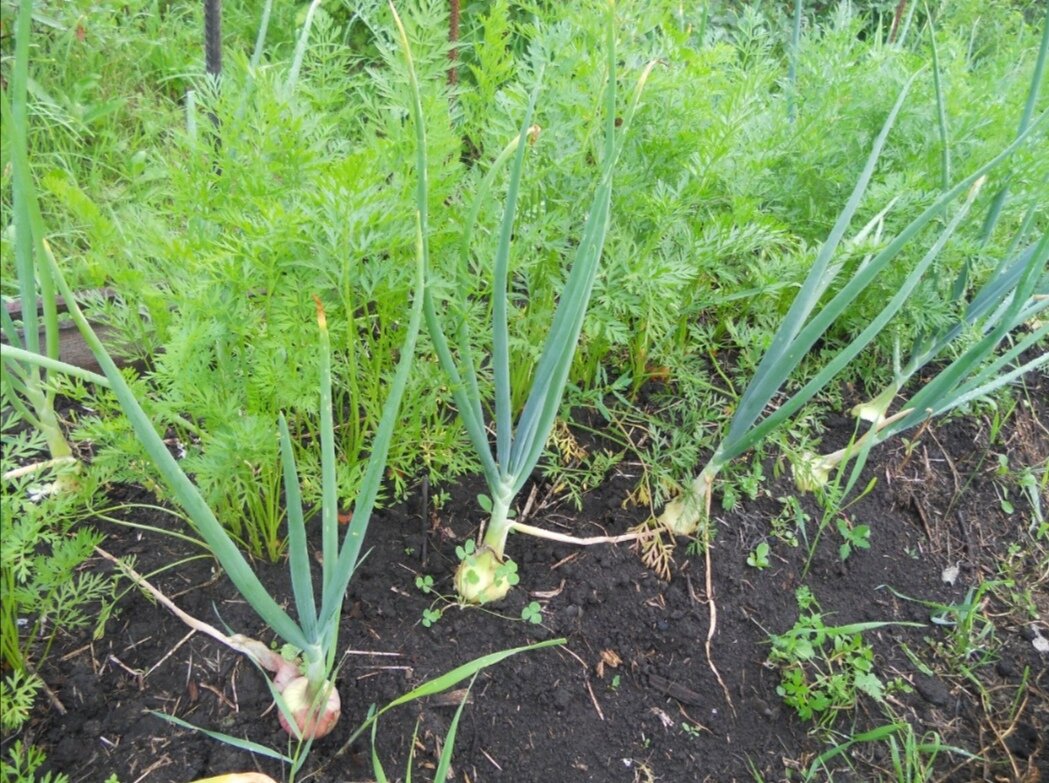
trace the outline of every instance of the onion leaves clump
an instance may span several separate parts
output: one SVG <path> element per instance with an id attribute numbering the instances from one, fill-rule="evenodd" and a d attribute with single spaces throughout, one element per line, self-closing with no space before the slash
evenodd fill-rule
<path id="1" fill-rule="evenodd" d="M 616 61 L 614 7 L 610 2 L 606 28 L 607 84 L 604 99 L 604 138 L 600 175 L 578 246 L 516 428 L 513 421 L 508 319 L 508 293 L 510 248 L 526 150 L 525 140 L 536 140 L 540 129 L 532 121 L 538 97 L 538 86 L 533 92 L 519 133 L 496 160 L 477 195 L 464 231 L 462 270 L 467 269 L 473 225 L 498 168 L 513 157 L 497 247 L 492 266 L 492 314 L 490 363 L 494 377 L 495 453 L 489 443 L 471 339 L 458 302 L 450 302 L 448 308 L 459 317 L 451 347 L 430 284 L 424 295 L 427 327 L 472 446 L 477 453 L 490 494 L 489 518 L 479 546 L 463 553 L 455 581 L 460 599 L 469 603 L 486 603 L 501 600 L 517 580 L 516 567 L 504 554 L 509 532 L 514 531 L 577 543 L 590 542 L 515 523 L 512 517 L 512 505 L 538 462 L 557 416 L 599 267 L 610 218 L 613 175 L 626 130 L 640 100 L 641 91 L 654 62 L 643 69 L 617 140 L 616 94 Z M 426 135 L 419 87 L 403 27 L 397 19 L 402 46 L 408 59 L 413 98 L 411 109 L 416 134 L 418 186 L 416 195 L 423 237 L 423 255 L 428 258 L 428 189 Z M 536 69 L 541 80 L 543 65 Z"/>

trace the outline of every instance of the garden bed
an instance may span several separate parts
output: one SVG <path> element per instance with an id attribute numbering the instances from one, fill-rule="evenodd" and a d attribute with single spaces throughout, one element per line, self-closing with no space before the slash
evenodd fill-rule
<path id="1" fill-rule="evenodd" d="M 557 636 L 568 637 L 567 645 L 519 655 L 480 674 L 456 737 L 455 781 L 640 781 L 797 779 L 821 752 L 899 719 L 977 757 L 940 751 L 933 780 L 1046 780 L 1049 713 L 1047 654 L 1035 650 L 1036 634 L 1046 635 L 1045 558 L 1023 553 L 1031 514 L 998 462 L 1003 453 L 1014 472 L 1049 458 L 1045 379 L 1024 398 L 994 444 L 983 421 L 964 417 L 925 432 L 911 451 L 899 440 L 876 451 L 863 479 L 878 478 L 875 489 L 847 511 L 851 519 L 871 525 L 870 549 L 839 559 L 840 538 L 831 526 L 822 537 L 806 579 L 801 579 L 807 550 L 770 537 L 770 521 L 783 516 L 782 496 L 797 494 L 787 474 L 765 483 L 757 497 L 716 515 L 719 531 L 712 551 L 718 615 L 713 658 L 733 702 L 729 706 L 703 652 L 709 621 L 702 559 L 678 547 L 670 583 L 658 579 L 628 546 L 577 548 L 519 536 L 511 544 L 523 581 L 496 611 L 454 608 L 416 589 L 416 575 L 433 575 L 435 589 L 450 594 L 455 545 L 476 532 L 476 480 L 456 485 L 439 511 L 416 490 L 404 503 L 376 514 L 366 543 L 371 548 L 348 592 L 340 636 L 347 654 L 338 680 L 346 715 L 333 733 L 315 745 L 305 771 L 318 781 L 372 780 L 367 743 L 339 751 L 372 702 L 382 704 L 480 654 Z M 280 765 L 166 723 L 149 712 L 160 711 L 281 750 L 286 747 L 263 676 L 242 657 L 189 630 L 134 589 L 123 598 L 102 639 L 63 636 L 41 674 L 66 711 L 63 716 L 43 698 L 22 735 L 48 752 L 48 768 L 68 773 L 72 781 L 185 781 L 236 770 L 261 770 L 280 780 Z M 883 705 L 863 695 L 833 723 L 835 734 L 814 734 L 778 696 L 779 672 L 768 665 L 770 633 L 784 633 L 799 616 L 794 591 L 804 583 L 811 587 L 829 626 L 857 622 L 914 622 L 921 627 L 892 625 L 863 634 L 875 651 L 875 674 L 891 687 Z M 210 559 L 199 557 L 151 578 L 188 613 L 268 641 L 271 637 Z M 457 702 L 411 703 L 384 716 L 377 733 L 378 752 L 392 776 L 404 768 L 417 719 L 416 775 L 428 780 Z M 580 514 L 546 496 L 549 487 L 538 485 L 532 515 L 577 534 L 619 533 L 643 520 L 644 511 L 622 507 L 638 478 L 622 471 L 586 497 Z M 201 551 L 165 536 L 107 524 L 104 547 L 148 574 Z M 857 743 L 827 764 L 838 780 L 873 780 L 892 773 L 891 751 L 886 741 Z M 971 586 L 1007 578 L 978 602 L 969 639 L 959 640 L 959 626 L 930 624 L 931 608 L 898 596 L 962 605 Z M 258 575 L 275 595 L 290 595 L 286 566 L 258 563 Z M 747 553 L 765 538 L 772 544 L 768 568 L 747 566 Z M 541 626 L 519 620 L 520 608 L 535 599 L 543 606 Z M 824 443 L 835 445 L 852 434 L 849 422 L 833 421 Z M 112 501 L 147 500 L 138 488 L 113 488 Z M 171 527 L 170 516 L 155 511 L 134 518 L 139 523 Z M 425 609 L 444 608 L 443 616 L 428 629 L 420 622 Z M 962 661 L 947 654 L 952 644 L 971 645 Z M 961 567 L 953 586 L 943 580 L 949 567 Z M 802 507 L 818 520 L 818 505 L 806 498 Z M 1011 515 L 1002 508 L 1007 492 L 1015 508 Z"/>
<path id="2" fill-rule="evenodd" d="M 1049 522 L 1049 320 L 1045 80 L 1049 24 L 1044 3 L 852 4 L 629 4 L 415 4 L 227 3 L 142 5 L 18 3 L 2 8 L 4 108 L 2 291 L 3 512 L 0 516 L 0 783 L 181 783 L 252 769 L 265 781 L 355 781 L 415 778 L 462 781 L 1045 781 L 1049 717 Z M 278 727 L 302 696 L 324 702 L 317 740 L 305 755 Z M 811 496 L 794 485 L 820 484 L 841 456 L 857 457 Z M 78 305 L 73 291 L 104 287 L 112 301 Z M 397 701 L 368 738 L 369 708 Z M 75 333 L 51 304 L 52 289 L 64 296 Z M 858 429 L 847 410 L 874 424 L 850 454 Z M 106 358 L 107 344 L 133 364 L 120 370 Z"/>

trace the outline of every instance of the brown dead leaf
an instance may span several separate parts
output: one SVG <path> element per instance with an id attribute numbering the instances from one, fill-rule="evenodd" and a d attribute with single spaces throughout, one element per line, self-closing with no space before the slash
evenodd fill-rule
<path id="1" fill-rule="evenodd" d="M 604 675 L 604 670 L 606 665 L 612 668 L 617 668 L 623 661 L 614 650 L 602 650 L 595 668 L 595 671 L 599 679 L 603 679 Z"/>
<path id="2" fill-rule="evenodd" d="M 549 600 L 559 595 L 563 590 L 565 586 L 565 580 L 562 579 L 558 588 L 546 591 L 532 591 L 529 596 L 536 598 Z"/>

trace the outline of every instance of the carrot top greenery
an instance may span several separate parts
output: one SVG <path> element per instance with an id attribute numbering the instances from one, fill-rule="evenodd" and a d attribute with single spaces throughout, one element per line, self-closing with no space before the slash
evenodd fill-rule
<path id="1" fill-rule="evenodd" d="M 192 627 L 258 664 L 288 748 L 192 726 L 301 774 L 318 749 L 343 760 L 371 733 L 371 776 L 387 779 L 391 709 L 424 696 L 448 717 L 397 736 L 416 775 L 416 750 L 434 739 L 432 773 L 478 777 L 451 759 L 456 733 L 482 734 L 469 716 L 495 692 L 484 683 L 432 699 L 510 656 L 534 650 L 583 664 L 537 703 L 559 711 L 578 696 L 601 717 L 648 690 L 747 720 L 718 664 L 718 612 L 739 610 L 722 602 L 717 558 L 730 558 L 740 585 L 798 587 L 797 623 L 758 623 L 785 702 L 833 742 L 789 767 L 809 780 L 860 743 L 886 743 L 900 779 L 923 779 L 938 752 L 963 765 L 966 753 L 917 736 L 892 699 L 905 689 L 880 668 L 882 633 L 911 633 L 898 617 L 832 618 L 844 603 L 816 593 L 829 536 L 831 561 L 867 562 L 882 542 L 865 505 L 878 494 L 889 450 L 907 464 L 941 427 L 970 425 L 993 442 L 1008 419 L 1040 410 L 1028 387 L 1049 365 L 1048 12 L 1043 2 L 856 0 L 849 2 L 449 3 L 442 0 L 273 3 L 61 3 L 20 0 L 0 4 L 0 273 L 0 426 L 4 448 L 0 485 L 0 709 L 5 736 L 3 775 L 25 781 L 49 772 L 33 747 L 68 705 L 50 681 L 72 632 L 101 634 L 127 601 L 113 588 L 126 578 Z M 1028 536 L 999 562 L 981 562 L 965 525 L 967 567 L 954 548 L 925 586 L 956 595 L 925 597 L 941 660 L 964 669 L 994 659 L 994 622 L 987 601 L 1015 600 L 1036 654 L 1044 641 L 1022 572 L 1044 568 L 1046 465 L 1038 442 L 1025 466 L 1007 449 L 966 476 L 949 464 L 954 496 L 931 513 L 947 519 L 972 485 L 993 484 L 990 504 Z M 345 647 L 360 618 L 343 601 L 381 580 L 428 649 L 455 649 L 438 622 L 524 621 L 511 632 L 437 676 L 402 660 L 403 687 L 360 704 Z M 190 615 L 160 589 L 163 570 L 138 566 L 120 547 L 117 522 L 151 537 L 161 528 L 127 519 L 148 507 L 168 533 L 225 576 L 258 629 L 248 636 Z M 618 631 L 603 640 L 571 638 L 601 601 L 573 573 L 630 562 L 633 595 L 662 613 L 678 598 L 705 606 L 642 627 L 627 670 Z M 644 712 L 644 756 L 677 732 L 704 757 L 722 725 L 693 710 L 681 726 L 664 710 Z M 709 667 L 722 692 L 676 684 L 641 661 Z M 1018 691 L 992 732 L 1006 752 L 1027 700 Z M 888 722 L 834 735 L 870 699 Z M 919 507 L 925 538 L 905 555 L 925 565 L 937 530 Z M 620 756 L 636 779 L 672 778 L 626 751 Z M 372 529 L 376 558 L 399 566 L 360 580 Z M 194 709 L 177 700 L 161 717 L 184 729 Z M 1023 779 L 1017 760 L 979 774 Z"/>

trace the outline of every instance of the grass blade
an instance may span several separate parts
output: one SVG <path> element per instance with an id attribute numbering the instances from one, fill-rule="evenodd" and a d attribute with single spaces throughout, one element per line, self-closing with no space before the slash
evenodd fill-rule
<path id="1" fill-rule="evenodd" d="M 385 772 L 378 755 L 376 744 L 376 736 L 378 721 L 376 720 L 372 723 L 371 738 L 371 757 L 373 772 L 376 779 L 376 783 L 388 783 L 388 778 Z M 411 746 L 414 748 L 414 741 Z M 439 781 L 439 778 L 434 779 Z"/>
<path id="2" fill-rule="evenodd" d="M 407 693 L 390 702 L 365 720 L 351 735 L 340 750 L 340 754 L 345 750 L 376 720 L 389 710 L 415 700 L 440 693 L 475 675 L 482 670 L 517 654 L 565 644 L 568 640 L 560 638 L 503 650 L 476 658 L 444 674 L 423 683 Z"/>
<path id="3" fill-rule="evenodd" d="M 454 752 L 454 746 L 458 725 L 464 709 L 468 701 L 470 692 L 476 679 L 476 673 L 467 687 L 464 695 L 458 706 L 448 729 L 443 745 L 442 750 L 434 777 L 434 781 L 443 781 L 447 780 L 452 757 Z"/>
<path id="4" fill-rule="evenodd" d="M 150 714 L 177 726 L 200 733 L 231 746 L 268 758 L 274 759 L 289 764 L 295 763 L 293 759 L 270 748 L 255 742 L 224 733 L 208 730 L 194 725 L 175 716 L 150 709 Z"/>

